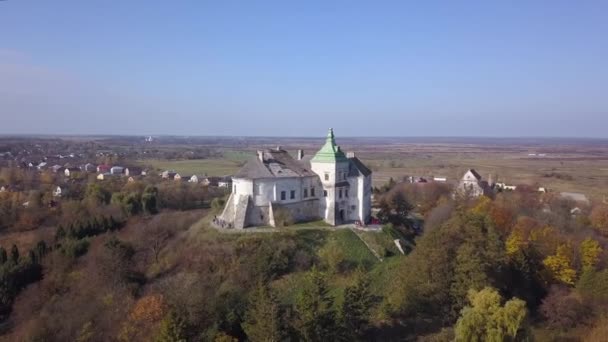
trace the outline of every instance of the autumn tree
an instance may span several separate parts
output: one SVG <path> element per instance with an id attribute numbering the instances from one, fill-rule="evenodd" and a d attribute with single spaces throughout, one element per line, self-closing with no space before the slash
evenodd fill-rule
<path id="1" fill-rule="evenodd" d="M 544 298 L 540 307 L 540 311 L 548 324 L 551 328 L 564 330 L 575 327 L 579 323 L 585 318 L 589 310 L 583 305 L 582 300 L 578 295 L 566 287 L 553 285 L 551 288 L 547 296 Z"/>
<path id="2" fill-rule="evenodd" d="M 456 341 L 477 342 L 487 341 L 494 342 L 498 342 L 509 340 L 521 339 L 527 335 L 527 311 L 525 302 L 516 298 L 507 301 L 503 306 L 501 297 L 497 290 L 487 287 L 480 291 L 470 291 L 469 296 L 470 306 L 466 306 L 462 311 L 461 316 L 458 320 L 455 326 Z"/>
<path id="3" fill-rule="evenodd" d="M 589 218 L 592 225 L 597 231 L 604 235 L 608 235 L 608 205 L 601 204 L 603 205 L 598 205 L 593 208 L 590 214 Z"/>
<path id="4" fill-rule="evenodd" d="M 581 242 L 580 248 L 580 252 L 581 260 L 583 271 L 593 270 L 599 261 L 600 260 L 600 256 L 603 251 L 598 241 L 591 238 L 587 238 Z"/>
<path id="5" fill-rule="evenodd" d="M 187 342 L 186 329 L 186 325 L 183 319 L 172 310 L 163 318 L 160 324 L 160 328 L 158 333 L 155 339 L 156 342 Z"/>
<path id="6" fill-rule="evenodd" d="M 547 257 L 543 260 L 543 263 L 551 273 L 555 279 L 565 284 L 573 285 L 576 280 L 576 271 L 573 267 L 572 259 L 572 255 L 570 246 L 566 244 L 562 244 L 557 247 L 556 253 Z"/>

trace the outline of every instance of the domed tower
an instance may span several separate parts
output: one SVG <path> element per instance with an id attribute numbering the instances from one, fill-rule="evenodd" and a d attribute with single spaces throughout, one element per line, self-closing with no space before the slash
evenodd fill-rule
<path id="1" fill-rule="evenodd" d="M 322 147 L 314 156 L 311 160 L 311 170 L 319 176 L 322 184 L 323 192 L 323 197 L 320 202 L 320 215 L 328 224 L 335 225 L 342 224 L 347 220 L 346 213 L 347 204 L 341 205 L 342 202 L 346 203 L 345 199 L 348 195 L 348 190 L 349 184 L 347 180 L 349 168 L 349 161 L 344 153 L 336 143 L 334 133 L 332 128 L 330 128 L 325 143 Z"/>

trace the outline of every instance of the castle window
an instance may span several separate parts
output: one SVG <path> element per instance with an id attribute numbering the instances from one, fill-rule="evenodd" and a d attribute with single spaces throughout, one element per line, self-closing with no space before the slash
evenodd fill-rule
<path id="1" fill-rule="evenodd" d="M 296 191 L 295 190 L 291 190 L 290 193 L 290 199 L 295 199 L 295 195 Z"/>
<path id="2" fill-rule="evenodd" d="M 286 200 L 286 193 L 285 191 L 281 191 L 281 200 Z"/>
<path id="3" fill-rule="evenodd" d="M 315 189 L 313 186 L 310 190 L 311 197 L 315 197 Z"/>
<path id="4" fill-rule="evenodd" d="M 346 197 L 350 196 L 348 194 L 348 189 L 345 189 L 345 197 Z"/>
<path id="5" fill-rule="evenodd" d="M 303 192 L 303 197 L 306 198 L 308 197 L 308 189 L 304 189 Z"/>
<path id="6" fill-rule="evenodd" d="M 339 189 L 339 198 L 342 198 L 342 189 Z"/>
<path id="7" fill-rule="evenodd" d="M 328 195 L 327 191 L 325 190 L 323 191 L 324 197 L 327 197 Z"/>
<path id="8" fill-rule="evenodd" d="M 328 181 L 329 179 L 329 173 L 325 173 L 324 177 L 325 181 Z"/>

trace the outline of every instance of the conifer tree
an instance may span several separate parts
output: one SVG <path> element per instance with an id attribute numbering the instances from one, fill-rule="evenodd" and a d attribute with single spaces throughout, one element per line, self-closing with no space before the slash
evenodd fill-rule
<path id="1" fill-rule="evenodd" d="M 8 258 L 7 251 L 2 247 L 0 247 L 0 265 L 1 265 L 7 262 Z"/>
<path id="2" fill-rule="evenodd" d="M 19 252 L 18 248 L 14 243 L 11 249 L 11 252 L 10 259 L 14 264 L 18 263 L 19 259 Z"/>
<path id="3" fill-rule="evenodd" d="M 279 303 L 273 294 L 267 286 L 260 282 L 250 298 L 249 304 L 249 308 L 247 312 L 243 328 L 247 335 L 249 340 L 255 342 L 265 342 L 282 341 L 281 328 L 281 319 Z"/>
<path id="4" fill-rule="evenodd" d="M 355 338 L 361 336 L 365 331 L 369 323 L 369 316 L 373 301 L 373 296 L 370 287 L 370 280 L 362 270 L 358 270 L 356 276 L 356 282 L 351 286 L 346 287 L 344 291 L 344 300 L 341 309 L 341 316 L 344 326 L 344 330 L 347 335 L 354 335 Z"/>
<path id="5" fill-rule="evenodd" d="M 337 327 L 336 320 L 336 315 L 333 306 L 334 301 L 329 293 L 329 289 L 324 275 L 314 267 L 306 276 L 304 287 L 302 291 L 297 298 L 296 303 L 296 309 L 298 317 L 298 329 L 305 341 L 330 341 L 334 339 Z"/>

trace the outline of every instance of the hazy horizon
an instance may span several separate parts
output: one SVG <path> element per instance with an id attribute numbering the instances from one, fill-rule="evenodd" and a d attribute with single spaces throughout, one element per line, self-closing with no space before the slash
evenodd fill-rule
<path id="1" fill-rule="evenodd" d="M 498 138 L 608 138 L 608 99 L 604 93 L 608 82 L 607 3 L 536 2 L 517 5 L 471 1 L 459 4 L 385 2 L 381 3 L 311 2 L 204 3 L 196 2 L 164 3 L 144 1 L 90 3 L 79 1 L 32 2 L 9 0 L 0 2 L 0 28 L 5 34 L 0 44 L 0 135 L 58 135 L 284 137 L 322 137 L 331 126 L 339 137 Z"/>

